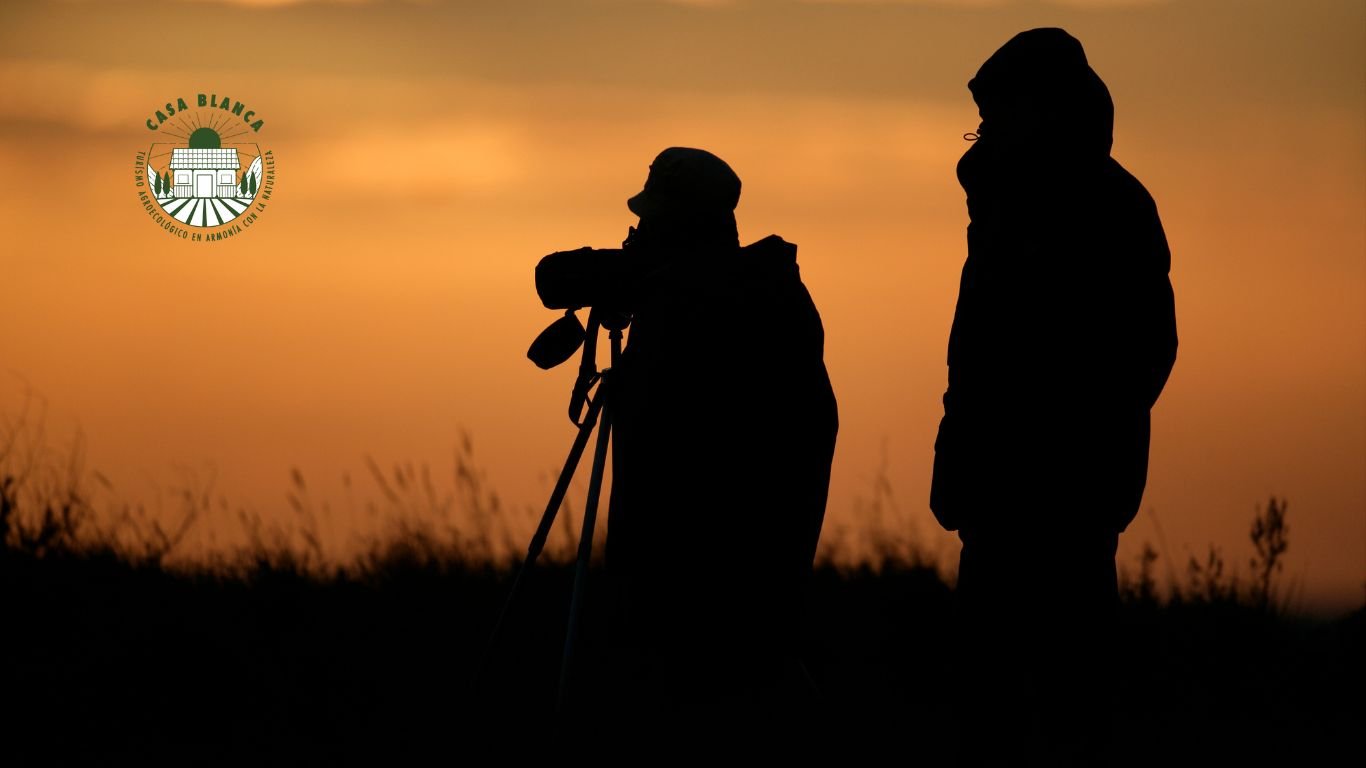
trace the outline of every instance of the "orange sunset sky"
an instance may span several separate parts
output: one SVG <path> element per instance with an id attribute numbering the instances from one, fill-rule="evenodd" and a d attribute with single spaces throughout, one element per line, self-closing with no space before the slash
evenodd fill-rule
<path id="1" fill-rule="evenodd" d="M 1165 553 L 1160 572 L 1218 545 L 1232 569 L 1247 570 L 1251 516 L 1273 494 L 1290 500 L 1287 577 L 1301 587 L 1301 608 L 1335 610 L 1359 604 L 1366 586 L 1366 3 L 1202 0 L 934 1 L 572 2 L 100 2 L 5 0 L 0 18 L 0 416 L 16 419 L 30 390 L 47 402 L 46 438 L 59 451 L 83 434 L 86 466 L 109 479 L 102 496 L 176 516 L 175 489 L 191 485 L 286 528 L 294 523 L 286 498 L 295 466 L 330 509 L 319 524 L 328 553 L 339 558 L 385 523 L 355 511 L 377 493 L 364 462 L 430 464 L 440 486 L 450 489 L 453 454 L 464 429 L 519 541 L 530 528 L 573 435 L 564 414 L 573 365 L 543 374 L 523 357 L 528 341 L 556 315 L 537 305 L 531 269 L 543 253 L 583 245 L 616 246 L 634 220 L 625 207 L 660 148 L 699 145 L 724 157 L 745 181 L 737 217 L 746 243 L 774 232 L 799 245 L 801 270 L 827 325 L 827 362 L 842 412 L 827 528 L 832 541 L 909 534 L 951 565 L 956 539 L 936 529 L 926 503 L 967 215 L 953 169 L 978 118 L 965 84 L 983 60 L 1017 31 L 1060 25 L 1078 37 L 1117 101 L 1114 156 L 1144 182 L 1157 201 L 1171 245 L 1181 347 L 1174 374 L 1155 411 L 1151 468 L 1144 510 L 1121 542 L 1123 564 L 1148 540 Z M 166 235 L 143 211 L 132 182 L 136 154 L 162 138 L 143 124 L 166 101 L 229 94 L 265 121 L 254 140 L 279 159 L 271 203 L 247 232 L 220 243 L 188 243 Z M 229 512 L 201 523 L 193 547 L 229 543 L 240 523 Z M 869 512 L 883 461 L 893 500 Z M 717 344 L 750 343 L 740 325 L 717 335 Z"/>

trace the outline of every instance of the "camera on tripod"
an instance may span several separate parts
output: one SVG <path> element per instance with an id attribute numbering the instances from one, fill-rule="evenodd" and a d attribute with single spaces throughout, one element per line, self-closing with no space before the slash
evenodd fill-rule
<path id="1" fill-rule="evenodd" d="M 622 332 L 630 323 L 630 252 L 626 247 L 615 249 L 595 249 L 586 247 L 569 251 L 556 252 L 544 257 L 536 267 L 535 278 L 537 293 L 545 308 L 566 310 L 564 316 L 549 325 L 533 342 L 528 350 L 528 358 L 541 369 L 547 370 L 565 362 L 587 342 L 586 354 L 595 346 L 597 327 L 605 327 L 610 331 Z M 576 312 L 585 307 L 590 308 L 588 329 L 579 321 Z"/>

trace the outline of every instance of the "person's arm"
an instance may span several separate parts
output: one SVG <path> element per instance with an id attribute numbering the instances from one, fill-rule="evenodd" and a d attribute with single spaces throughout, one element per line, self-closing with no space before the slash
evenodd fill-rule
<path id="1" fill-rule="evenodd" d="M 1178 344 L 1173 290 L 1170 280 L 1170 250 L 1160 221 L 1154 207 L 1150 232 L 1153 261 L 1148 267 L 1145 290 L 1142 296 L 1144 320 L 1143 328 L 1144 364 L 1141 394 L 1146 407 L 1151 408 L 1155 404 L 1167 381 L 1174 366 Z"/>

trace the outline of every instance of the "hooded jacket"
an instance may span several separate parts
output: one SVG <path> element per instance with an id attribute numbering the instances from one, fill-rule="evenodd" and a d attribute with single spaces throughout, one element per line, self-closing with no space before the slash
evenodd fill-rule
<path id="1" fill-rule="evenodd" d="M 988 59 L 968 85 L 983 117 L 977 139 L 957 166 L 969 209 L 968 248 L 948 349 L 949 380 L 936 444 L 930 507 L 947 530 L 1056 525 L 1122 531 L 1136 515 L 1146 481 L 1151 411 L 1174 364 L 1177 343 L 1168 244 L 1153 200 L 1143 186 L 1110 156 L 1114 109 L 1107 88 L 1088 64 L 1080 43 L 1059 29 L 1040 29 L 1019 34 Z M 1020 511 L 1040 505 L 1050 510 L 1043 519 Z"/>

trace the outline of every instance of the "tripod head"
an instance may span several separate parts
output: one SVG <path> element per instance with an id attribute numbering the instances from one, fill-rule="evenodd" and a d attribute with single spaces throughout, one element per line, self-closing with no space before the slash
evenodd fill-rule
<path id="1" fill-rule="evenodd" d="M 600 371 L 595 363 L 599 328 L 608 328 L 611 345 L 611 364 L 615 365 L 620 354 L 622 333 L 631 324 L 632 316 L 624 312 L 590 308 L 587 329 L 579 321 L 575 312 L 582 307 L 568 308 L 564 315 L 541 332 L 528 349 L 527 357 L 540 368 L 547 370 L 565 362 L 582 347 L 582 353 L 579 370 L 571 395 L 569 410 L 570 420 L 580 427 L 583 408 L 588 399 L 588 393 L 606 370 Z"/>
<path id="2" fill-rule="evenodd" d="M 564 315 L 545 328 L 529 346 L 527 357 L 542 370 L 549 370 L 565 362 L 589 340 L 589 333 L 578 319 L 576 313 L 582 306 L 566 309 Z M 596 313 L 599 326 L 607 328 L 610 333 L 619 333 L 629 326 L 632 320 L 632 314 L 616 311 L 601 311 L 590 308 L 590 326 Z M 596 329 L 594 329 L 593 340 L 596 340 Z"/>
<path id="3" fill-rule="evenodd" d="M 588 392 L 601 375 L 596 363 L 597 338 L 600 327 L 607 327 L 612 344 L 612 365 L 618 358 L 622 333 L 632 322 L 631 312 L 606 308 L 627 305 L 630 300 L 623 288 L 629 281 L 625 264 L 632 260 L 627 254 L 635 249 L 631 241 L 637 231 L 632 226 L 621 249 L 603 249 L 583 248 L 550 254 L 542 259 L 536 269 L 536 288 L 543 304 L 548 308 L 565 310 L 564 315 L 541 332 L 528 349 L 528 358 L 544 371 L 562 364 L 582 347 L 582 357 L 569 408 L 570 419 L 578 427 Z M 576 311 L 589 307 L 587 328 L 577 319 Z"/>
<path id="4" fill-rule="evenodd" d="M 632 322 L 633 316 L 629 313 L 611 310 L 605 310 L 600 313 L 599 321 L 602 327 L 607 329 L 611 333 L 619 333 L 625 330 Z"/>

